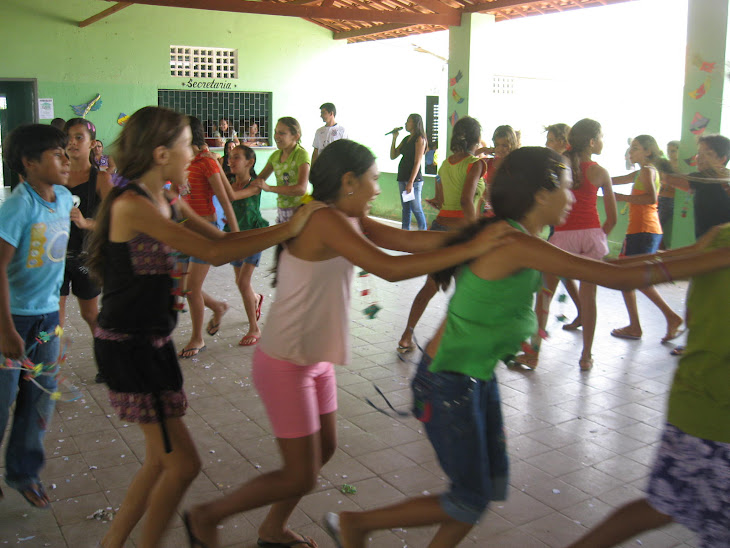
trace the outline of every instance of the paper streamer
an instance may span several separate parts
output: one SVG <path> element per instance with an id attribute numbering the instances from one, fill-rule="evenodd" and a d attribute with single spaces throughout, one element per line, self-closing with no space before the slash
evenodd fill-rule
<path id="1" fill-rule="evenodd" d="M 464 102 L 464 98 L 459 95 L 454 88 L 452 91 L 452 96 L 457 103 L 458 104 L 460 104 Z"/>
<path id="2" fill-rule="evenodd" d="M 696 112 L 690 126 L 690 130 L 693 134 L 698 136 L 703 134 L 709 124 L 710 120 L 702 115 L 698 112 Z"/>
<path id="3" fill-rule="evenodd" d="M 457 84 L 463 77 L 462 71 L 460 69 L 455 76 L 450 79 L 450 86 L 453 86 Z"/>

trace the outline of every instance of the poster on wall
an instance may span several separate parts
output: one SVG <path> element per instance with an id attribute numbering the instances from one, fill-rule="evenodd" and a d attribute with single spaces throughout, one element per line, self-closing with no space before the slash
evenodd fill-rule
<path id="1" fill-rule="evenodd" d="M 54 113 L 54 102 L 53 98 L 38 98 L 39 119 L 51 119 L 55 118 Z"/>

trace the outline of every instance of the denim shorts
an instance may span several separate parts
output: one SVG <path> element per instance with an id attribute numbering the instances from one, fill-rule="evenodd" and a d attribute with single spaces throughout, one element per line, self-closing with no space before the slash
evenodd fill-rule
<path id="1" fill-rule="evenodd" d="M 430 356 L 424 354 L 411 384 L 414 402 L 413 412 L 416 417 L 425 424 L 426 433 L 437 455 L 440 464 L 450 481 L 450 490 L 439 497 L 441 507 L 451 517 L 460 522 L 473 524 L 478 521 L 492 500 L 505 500 L 508 481 L 508 461 L 498 385 L 496 377 L 486 381 L 456 373 L 428 371 L 431 361 Z"/>
<path id="2" fill-rule="evenodd" d="M 235 267 L 240 267 L 244 264 L 250 264 L 254 266 L 254 267 L 258 267 L 262 255 L 262 251 L 257 253 L 249 256 L 242 259 L 234 260 L 230 264 Z"/>
<path id="3" fill-rule="evenodd" d="M 663 234 L 644 233 L 626 234 L 622 255 L 627 256 L 646 254 L 652 254 L 657 251 L 662 240 Z"/>

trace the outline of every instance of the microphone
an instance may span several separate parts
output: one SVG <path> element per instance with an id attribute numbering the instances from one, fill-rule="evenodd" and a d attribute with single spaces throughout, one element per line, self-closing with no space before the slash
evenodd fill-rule
<path id="1" fill-rule="evenodd" d="M 403 129 L 403 127 L 402 126 L 394 129 L 389 132 L 386 133 L 385 136 L 390 135 L 397 131 L 399 131 Z"/>

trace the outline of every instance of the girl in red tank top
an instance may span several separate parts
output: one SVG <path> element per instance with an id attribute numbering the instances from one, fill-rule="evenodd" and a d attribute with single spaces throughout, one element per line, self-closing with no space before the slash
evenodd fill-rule
<path id="1" fill-rule="evenodd" d="M 610 178 L 607 171 L 592 160 L 592 155 L 601 153 L 603 146 L 601 125 L 594 120 L 584 119 L 576 123 L 570 131 L 568 138 L 569 149 L 566 153 L 572 165 L 573 181 L 573 193 L 576 201 L 564 224 L 555 227 L 555 233 L 550 239 L 550 243 L 566 251 L 593 259 L 602 259 L 608 252 L 606 236 L 616 224 L 616 206 Z M 574 322 L 563 327 L 568 330 L 583 328 L 583 348 L 579 364 L 582 371 L 592 368 L 592 349 L 597 315 L 596 304 L 596 284 L 581 282 L 578 292 L 580 305 L 579 315 Z M 515 361 L 532 368 L 537 367 L 540 344 L 546 326 L 550 303 L 559 281 L 557 277 L 543 274 L 543 289 L 536 299 L 536 310 L 540 331 L 532 340 L 534 352 L 520 355 Z M 603 188 L 606 221 L 601 225 L 596 206 L 598 188 Z"/>

